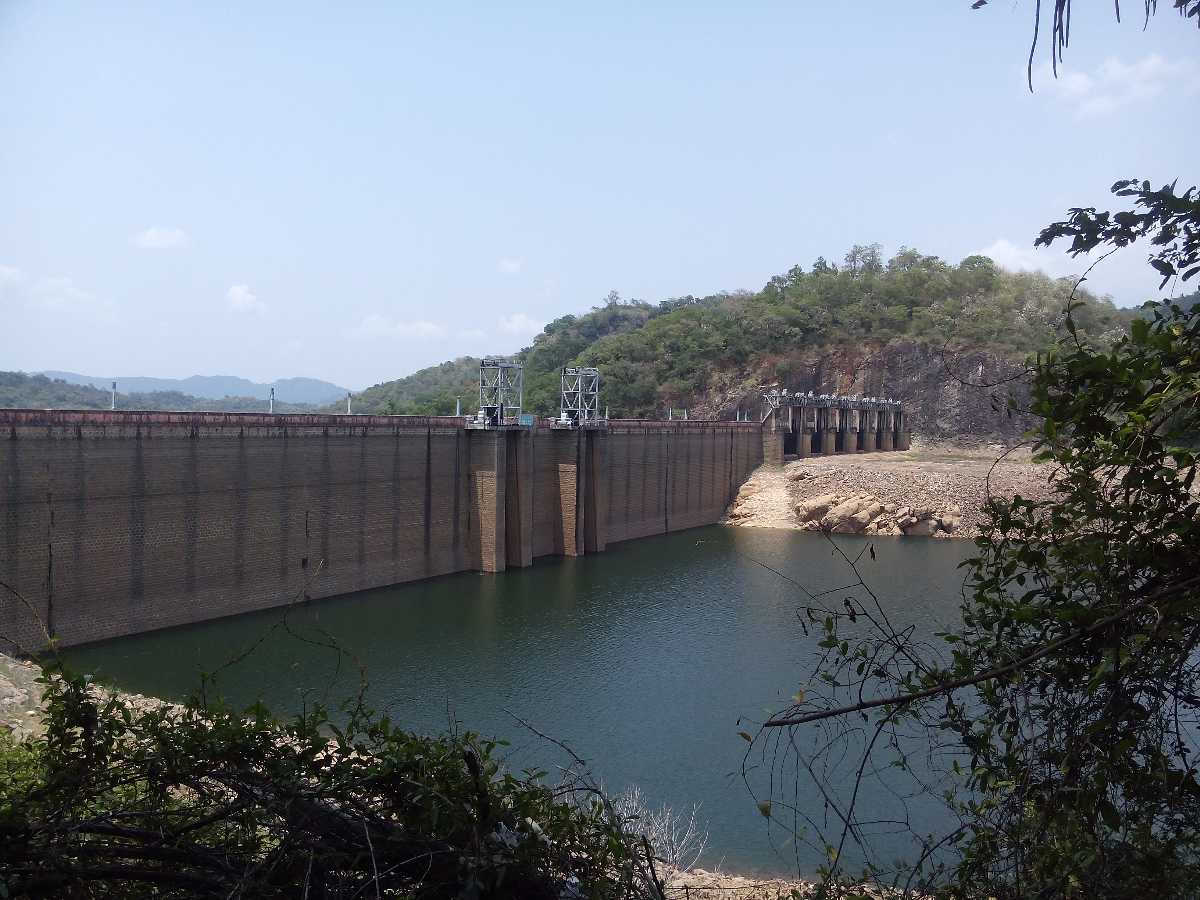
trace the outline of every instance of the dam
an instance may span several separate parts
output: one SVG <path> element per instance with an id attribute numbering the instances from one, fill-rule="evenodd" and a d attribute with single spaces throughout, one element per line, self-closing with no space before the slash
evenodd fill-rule
<path id="1" fill-rule="evenodd" d="M 53 642 L 67 646 L 465 571 L 492 573 L 529 566 L 537 557 L 597 554 L 613 543 L 717 523 L 748 474 L 764 461 L 782 463 L 785 454 L 860 452 L 907 447 L 901 412 L 881 402 L 800 395 L 765 396 L 761 421 L 598 419 L 593 401 L 575 396 L 559 420 L 506 416 L 502 403 L 492 418 L 0 409 L 0 646 L 33 653 Z"/>

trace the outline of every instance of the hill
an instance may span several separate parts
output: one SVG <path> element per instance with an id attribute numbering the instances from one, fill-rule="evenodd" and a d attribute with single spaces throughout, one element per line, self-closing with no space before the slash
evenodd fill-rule
<path id="1" fill-rule="evenodd" d="M 111 392 L 86 385 L 71 383 L 65 380 L 17 372 L 0 372 L 0 407 L 11 407 L 41 409 L 110 409 Z M 177 391 L 117 393 L 117 409 L 188 411 L 266 412 L 268 402 L 256 397 L 231 397 L 216 398 L 196 397 Z M 316 409 L 312 404 L 282 403 L 277 399 L 275 406 L 276 412 L 310 412 Z"/>
<path id="2" fill-rule="evenodd" d="M 568 315 L 551 322 L 533 344 L 519 355 L 524 363 L 526 408 L 547 416 L 557 410 L 560 390 L 559 370 L 603 337 L 628 332 L 642 326 L 660 310 L 642 302 L 622 303 L 617 295 L 611 295 L 606 305 L 581 316 Z M 478 395 L 478 357 L 461 357 L 420 371 L 409 376 L 371 387 L 354 398 L 354 411 L 365 413 L 422 414 L 445 414 L 454 412 L 456 399 L 461 399 L 464 412 L 472 411 Z"/>
<path id="3" fill-rule="evenodd" d="M 71 384 L 91 386 L 107 392 L 113 380 L 117 382 L 119 390 L 135 394 L 174 393 L 200 398 L 219 400 L 229 397 L 267 399 L 273 386 L 277 401 L 307 404 L 327 404 L 346 397 L 347 389 L 323 380 L 299 377 L 281 379 L 268 383 L 260 383 L 236 376 L 208 376 L 196 375 L 180 379 L 146 377 L 142 376 L 94 376 L 62 371 L 46 371 L 39 374 Z"/>
<path id="4" fill-rule="evenodd" d="M 910 403 L 919 429 L 939 436 L 971 431 L 987 434 L 1019 431 L 1023 424 L 995 414 L 990 391 L 969 386 L 1013 378 L 1026 357 L 1050 345 L 1058 335 L 1073 281 L 1002 270 L 989 257 L 970 256 L 957 265 L 905 248 L 885 263 L 876 245 L 853 247 L 839 266 L 819 258 L 808 271 L 798 266 L 773 279 L 759 291 L 680 297 L 654 304 L 622 301 L 615 294 L 586 314 L 555 319 L 518 357 L 525 365 L 525 408 L 542 415 L 554 415 L 558 404 L 558 369 L 567 364 L 596 365 L 604 377 L 601 402 L 614 416 L 663 417 L 668 408 L 689 408 L 694 416 L 732 418 L 737 409 L 757 409 L 762 388 L 776 385 L 794 390 L 892 396 Z M 467 410 L 475 400 L 476 359 L 458 359 L 370 389 L 355 399 L 358 412 L 450 413 L 458 396 Z M 1079 290 L 1082 305 L 1074 315 L 1079 334 L 1104 343 L 1123 333 L 1138 311 L 1116 308 L 1111 302 Z"/>

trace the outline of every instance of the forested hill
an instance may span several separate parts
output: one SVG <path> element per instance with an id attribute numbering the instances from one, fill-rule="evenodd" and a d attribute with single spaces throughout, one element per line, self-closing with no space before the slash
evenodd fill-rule
<path id="1" fill-rule="evenodd" d="M 14 407 L 38 409 L 110 409 L 111 393 L 88 385 L 75 384 L 64 380 L 19 372 L 0 372 L 0 407 Z M 267 402 L 258 398 L 248 397 L 200 398 L 177 391 L 117 393 L 117 408 L 128 410 L 267 412 Z M 276 412 L 312 412 L 318 407 L 310 404 L 290 404 L 276 401 Z"/>
<path id="2" fill-rule="evenodd" d="M 970 401 L 957 379 L 981 381 L 1011 373 L 1025 357 L 1049 345 L 1057 337 L 1073 282 L 1040 274 L 1005 272 L 987 257 L 971 256 L 955 266 L 906 248 L 885 263 L 876 246 L 855 246 L 838 265 L 819 259 L 807 270 L 797 266 L 757 291 L 675 298 L 656 304 L 622 301 L 615 295 L 585 315 L 556 318 L 519 356 L 525 367 L 525 409 L 547 415 L 558 410 L 558 369 L 567 364 L 598 365 L 603 377 L 602 403 L 616 416 L 661 417 L 669 407 L 690 409 L 695 416 L 732 417 L 737 407 L 757 409 L 760 390 L 769 384 L 805 391 L 879 394 L 928 403 L 920 413 L 927 431 L 950 433 L 961 423 L 990 412 L 990 396 L 978 396 L 978 411 L 957 408 Z M 451 413 L 457 396 L 467 410 L 475 400 L 477 360 L 460 359 L 370 388 L 356 399 L 356 412 Z M 1123 332 L 1139 310 L 1121 309 L 1082 290 L 1076 296 L 1084 302 L 1074 315 L 1079 335 L 1108 342 Z M 945 399 L 945 415 L 931 405 L 934 393 Z"/>

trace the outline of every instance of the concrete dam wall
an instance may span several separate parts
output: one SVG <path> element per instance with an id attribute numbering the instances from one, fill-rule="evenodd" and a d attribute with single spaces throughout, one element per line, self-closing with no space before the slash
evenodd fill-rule
<path id="1" fill-rule="evenodd" d="M 0 410 L 0 645 L 34 651 L 46 645 L 42 624 L 64 646 L 462 571 L 496 572 L 530 564 L 535 557 L 600 552 L 609 543 L 714 523 L 764 454 L 759 423 L 610 421 L 608 429 L 468 428 L 460 418 Z"/>

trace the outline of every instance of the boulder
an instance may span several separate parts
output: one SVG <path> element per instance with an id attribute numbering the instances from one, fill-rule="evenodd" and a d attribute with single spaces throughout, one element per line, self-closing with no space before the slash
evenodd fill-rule
<path id="1" fill-rule="evenodd" d="M 916 522 L 903 528 L 904 534 L 910 536 L 931 536 L 940 528 L 936 519 L 928 518 Z"/>
<path id="2" fill-rule="evenodd" d="M 884 511 L 884 507 L 876 501 L 868 499 L 860 510 L 850 517 L 849 522 L 855 526 L 854 531 L 862 531 Z"/>
<path id="3" fill-rule="evenodd" d="M 859 496 L 849 498 L 831 508 L 821 519 L 821 528 L 840 533 L 856 533 L 861 530 L 882 511 L 882 505 L 872 499 Z"/>
<path id="4" fill-rule="evenodd" d="M 943 530 L 953 533 L 959 527 L 961 520 L 959 516 L 951 513 L 942 513 L 937 518 L 938 523 Z"/>
<path id="5" fill-rule="evenodd" d="M 802 520 L 821 519 L 826 512 L 838 504 L 839 500 L 835 495 L 827 494 L 813 497 L 798 503 L 795 509 L 798 517 Z"/>

